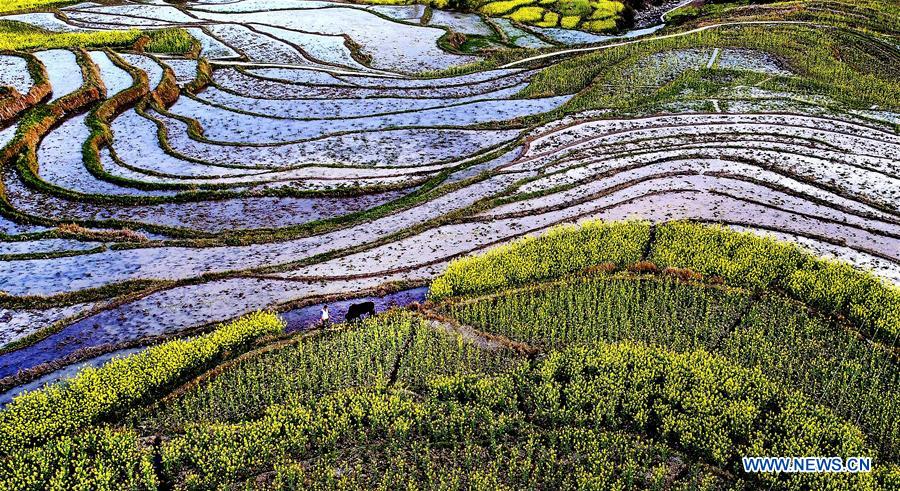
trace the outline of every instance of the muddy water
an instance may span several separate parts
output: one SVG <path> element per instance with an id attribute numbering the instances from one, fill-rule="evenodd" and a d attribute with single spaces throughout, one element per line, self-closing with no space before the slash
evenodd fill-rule
<path id="1" fill-rule="evenodd" d="M 37 390 L 54 383 L 69 379 L 73 377 L 84 368 L 89 367 L 99 367 L 116 358 L 124 357 L 142 351 L 144 347 L 119 350 L 109 353 L 65 367 L 61 369 L 43 376 L 28 383 L 14 388 L 4 393 L 0 394 L 0 410 L 15 397 L 29 391 Z"/>
<path id="2" fill-rule="evenodd" d="M 119 315 L 114 311 L 106 311 L 99 314 L 77 322 L 46 338 L 32 345 L 10 353 L 0 355 L 0 378 L 14 375 L 20 370 L 27 369 L 63 358 L 79 350 L 102 345 L 126 341 L 129 333 L 111 333 L 106 326 L 115 325 L 116 321 L 114 316 Z"/>
<path id="3" fill-rule="evenodd" d="M 121 314 L 117 311 L 107 311 L 73 324 L 54 334 L 30 346 L 0 356 L 0 378 L 15 375 L 18 371 L 31 368 L 66 357 L 77 351 L 93 347 L 138 340 L 142 337 L 141 333 L 117 329 L 116 318 Z M 428 290 L 426 286 L 388 294 L 378 297 L 364 297 L 328 303 L 332 322 L 342 322 L 350 304 L 370 301 L 375 303 L 375 312 L 381 312 L 393 306 L 403 306 L 423 301 Z M 281 314 L 287 324 L 287 331 L 298 331 L 315 326 L 319 321 L 323 303 L 288 311 Z M 24 386 L 35 388 L 47 383 L 72 375 L 71 367 L 86 366 L 95 360 L 94 366 L 109 359 L 118 351 L 58 370 Z M 0 405 L 4 404 L 6 393 L 0 396 Z"/>
<path id="4" fill-rule="evenodd" d="M 351 304 L 371 301 L 375 303 L 375 310 L 379 313 L 394 306 L 405 306 L 415 302 L 421 302 L 425 300 L 428 288 L 422 287 L 392 293 L 378 297 L 365 297 L 328 303 L 331 322 L 343 322 L 348 309 Z M 307 329 L 315 326 L 320 322 L 321 310 L 324 304 L 317 304 L 300 308 L 283 313 L 282 317 L 287 324 L 287 331 L 294 331 Z"/>

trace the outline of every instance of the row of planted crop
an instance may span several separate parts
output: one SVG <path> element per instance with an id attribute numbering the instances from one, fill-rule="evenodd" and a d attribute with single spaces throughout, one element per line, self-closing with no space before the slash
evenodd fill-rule
<path id="1" fill-rule="evenodd" d="M 139 436 L 135 432 L 105 428 L 90 428 L 74 434 L 55 438 L 37 447 L 17 451 L 13 456 L 0 458 L 0 489 L 7 491 L 70 491 L 76 489 L 103 491 L 126 490 L 158 490 L 159 480 L 154 468 L 150 449 L 141 445 Z"/>
<path id="2" fill-rule="evenodd" d="M 237 424 L 200 424 L 187 427 L 184 435 L 173 438 L 161 447 L 166 476 L 187 487 L 210 489 L 238 483 L 294 461 L 314 462 L 350 449 L 429 447 L 436 444 L 452 450 L 480 442 L 509 442 L 535 427 L 548 431 L 567 431 L 572 428 L 610 431 L 629 430 L 688 453 L 693 458 L 728 471 L 737 471 L 742 455 L 871 455 L 859 430 L 798 393 L 782 389 L 757 372 L 736 367 L 725 360 L 701 351 L 680 354 L 656 348 L 628 344 L 572 348 L 551 354 L 531 367 L 523 365 L 496 377 L 448 376 L 430 380 L 423 396 L 387 389 L 355 389 L 340 391 L 304 404 L 288 404 L 270 407 L 262 418 Z M 845 476 L 767 475 L 750 477 L 775 482 L 778 488 L 814 488 L 824 483 L 878 488 L 884 473 Z"/>
<path id="3" fill-rule="evenodd" d="M 424 442 L 412 442 L 408 445 L 366 447 L 357 451 L 325 455 L 311 462 L 292 462 L 275 466 L 274 476 L 263 488 L 271 491 L 331 488 L 362 490 L 406 490 L 439 489 L 443 491 L 468 490 L 563 489 L 726 489 L 728 482 L 713 469 L 691 460 L 669 447 L 623 431 L 606 431 L 587 428 L 566 427 L 549 430 L 528 426 L 519 431 L 514 439 L 488 441 L 470 440 L 455 443 L 452 447 Z M 678 475 L 671 472 L 671 461 L 681 463 Z M 739 482 L 736 478 L 730 485 L 739 489 Z M 341 469 L 339 480 L 335 478 L 335 469 Z"/>
<path id="4" fill-rule="evenodd" d="M 159 482 L 151 463 L 152 449 L 132 430 L 103 428 L 104 423 L 123 419 L 146 432 L 177 433 L 186 425 L 248 420 L 260 417 L 271 404 L 304 401 L 347 387 L 385 388 L 396 369 L 400 387 L 419 388 L 430 375 L 495 371 L 511 365 L 514 355 L 507 351 L 484 351 L 453 333 L 433 329 L 428 322 L 403 311 L 393 311 L 355 326 L 343 326 L 273 346 L 273 350 L 238 358 L 218 368 L 214 376 L 184 390 L 170 401 L 154 404 L 156 398 L 187 377 L 221 359 L 224 353 L 239 351 L 258 337 L 282 331 L 283 323 L 273 314 L 255 314 L 219 328 L 216 332 L 185 341 L 172 341 L 127 358 L 117 359 L 98 369 L 87 369 L 70 381 L 23 395 L 0 413 L 0 430 L 4 438 L 0 467 L 0 489 L 72 489 L 86 486 L 92 489 L 154 489 Z M 144 403 L 156 408 L 147 413 Z M 406 347 L 405 358 L 397 362 Z"/>
<path id="5" fill-rule="evenodd" d="M 628 341 L 660 346 L 680 352 L 701 349 L 721 355 L 743 367 L 757 369 L 767 377 L 808 395 L 850 421 L 858 421 L 872 447 L 885 459 L 896 462 L 900 448 L 900 395 L 893 389 L 900 381 L 900 374 L 891 355 L 801 307 L 794 301 L 775 294 L 755 298 L 748 290 L 678 281 L 672 278 L 616 274 L 572 279 L 529 286 L 476 298 L 449 302 L 442 306 L 447 314 L 463 323 L 488 332 L 549 349 L 558 349 L 577 344 L 589 346 L 596 343 Z"/>
<path id="6" fill-rule="evenodd" d="M 559 349 L 574 343 L 613 342 L 630 340 L 662 345 L 678 351 L 709 347 L 726 334 L 729 328 L 738 320 L 751 302 L 751 293 L 744 290 L 721 287 L 707 287 L 654 277 L 637 277 L 629 273 L 571 278 L 566 280 L 526 286 L 519 289 L 468 299 L 447 302 L 440 307 L 444 312 L 461 323 L 545 349 Z"/>
<path id="7" fill-rule="evenodd" d="M 0 50 L 5 51 L 17 50 L 21 51 L 44 50 L 63 48 L 95 48 L 106 47 L 127 48 L 139 43 L 146 52 L 169 54 L 188 54 L 198 49 L 199 43 L 184 29 L 171 28 L 150 30 L 125 29 L 104 31 L 94 30 L 85 30 L 81 32 L 52 32 L 24 22 L 5 20 L 0 26 Z"/>
<path id="8" fill-rule="evenodd" d="M 0 458 L 21 453 L 26 449 L 58 437 L 72 434 L 141 403 L 148 402 L 162 390 L 168 389 L 185 378 L 221 359 L 227 354 L 244 348 L 260 337 L 282 331 L 285 325 L 276 315 L 268 313 L 256 313 L 220 327 L 213 332 L 189 339 L 172 341 L 150 348 L 136 355 L 115 359 L 99 368 L 85 368 L 68 381 L 24 394 L 16 398 L 0 412 Z"/>
<path id="9" fill-rule="evenodd" d="M 132 419 L 136 425 L 162 432 L 177 432 L 190 423 L 230 422 L 257 418 L 270 406 L 293 400 L 305 401 L 339 389 L 362 386 L 385 387 L 391 382 L 415 390 L 423 386 L 428 378 L 438 375 L 464 373 L 488 373 L 503 369 L 514 363 L 514 354 L 506 350 L 484 350 L 457 334 L 433 328 L 428 322 L 405 311 L 396 310 L 368 319 L 361 324 L 319 333 L 283 347 L 243 360 L 226 367 L 209 380 L 166 401 L 149 414 L 135 413 Z"/>
<path id="10" fill-rule="evenodd" d="M 571 373 L 552 375 L 561 365 L 545 363 L 531 369 L 522 363 L 511 363 L 507 356 L 472 352 L 476 348 L 459 336 L 447 335 L 409 313 L 395 313 L 369 321 L 369 329 L 382 329 L 389 360 L 401 345 L 409 347 L 399 370 L 401 387 L 413 387 L 426 395 L 425 404 L 384 392 L 383 383 L 360 377 L 363 371 L 339 369 L 324 378 L 327 386 L 306 394 L 324 394 L 348 385 L 369 385 L 369 389 L 327 396 L 319 402 L 300 392 L 281 405 L 270 406 L 260 418 L 257 413 L 234 418 L 254 421 L 235 424 L 201 422 L 185 425 L 186 436 L 176 438 L 163 449 L 167 478 L 189 487 L 207 488 L 267 471 L 272 465 L 346 445 L 369 443 L 402 448 L 439 442 L 465 446 L 474 441 L 498 441 L 519 433 L 524 421 L 540 421 L 542 430 L 551 431 L 584 423 L 578 411 L 587 407 L 619 407 L 610 397 L 622 397 L 632 402 L 644 396 L 656 401 L 657 396 L 619 382 L 629 382 L 628 369 L 644 374 L 660 359 L 682 356 L 651 348 L 645 361 L 650 367 L 630 365 L 624 373 L 615 372 L 612 366 L 587 368 L 583 373 L 637 394 L 611 394 L 605 386 L 603 398 L 561 408 L 552 406 L 561 389 L 547 384 L 574 380 Z M 71 436 L 56 438 L 39 448 L 20 451 L 4 459 L 2 477 L 17 476 L 15 469 L 29 469 L 20 481 L 53 489 L 67 489 L 88 483 L 124 483 L 135 489 L 153 488 L 153 473 L 147 468 L 148 454 L 137 442 L 135 433 L 93 429 Z M 706 361 L 685 379 L 679 363 L 659 369 L 664 373 L 679 373 L 677 384 L 703 374 L 739 371 L 731 380 L 740 381 L 749 373 L 750 397 L 757 393 L 759 384 L 767 384 L 761 374 L 728 366 L 726 362 L 703 354 L 689 355 Z M 838 424 L 827 410 L 806 411 L 812 407 L 801 402 L 789 415 L 772 414 L 774 418 L 831 417 L 817 431 L 841 430 L 824 440 L 844 450 L 859 448 L 855 430 Z M 719 465 L 726 444 L 722 438 L 687 445 L 683 435 L 672 441 L 668 435 L 662 442 L 699 452 Z M 304 365 L 307 370 L 328 372 L 334 358 L 350 358 L 347 352 L 328 351 L 321 365 Z M 634 429 L 631 415 L 616 423 L 597 418 L 600 430 Z M 744 396 L 747 392 L 730 384 L 735 393 L 712 393 L 711 407 L 725 407 L 728 396 Z M 710 391 L 713 380 L 701 380 L 698 387 L 679 387 L 687 398 Z M 458 373 L 483 373 L 512 367 L 512 375 L 496 378 L 462 376 Z M 621 359 L 643 359 L 637 354 L 645 348 L 631 348 Z M 712 416 L 703 413 L 678 416 L 690 422 Z M 575 386 L 565 400 L 572 401 L 586 389 Z M 792 400 L 795 396 L 786 392 L 768 397 Z M 801 437 L 803 432 L 794 435 L 790 420 L 786 430 L 792 439 Z M 798 428 L 818 427 L 808 421 L 796 423 Z M 779 443 L 781 436 L 774 434 L 764 441 Z M 719 430 L 714 422 L 703 422 L 698 425 Z M 767 399 L 758 406 L 772 410 L 771 400 Z M 359 338 L 359 342 L 373 341 L 372 333 Z M 608 347 L 598 352 L 611 353 L 621 348 Z M 349 383 L 343 377 L 352 378 L 354 373 L 361 380 Z M 747 401 L 741 400 L 734 407 L 748 408 Z M 595 390 L 599 386 L 593 379 L 586 386 Z M 276 360 L 269 359 L 265 365 L 274 369 Z M 668 394 L 674 389 L 666 386 L 658 389 Z M 759 439 L 759 428 L 748 428 Z M 646 427 L 647 434 L 656 435 L 658 431 Z M 685 408 L 685 400 L 672 404 Z M 406 344 L 410 332 L 418 333 Z M 834 443 L 847 436 L 849 442 Z M 218 395 L 228 395 L 224 386 Z M 125 381 L 115 380 L 111 388 Z M 235 380 L 244 373 L 238 369 Z M 10 489 L 29 489 L 15 485 Z"/>
<path id="11" fill-rule="evenodd" d="M 758 290 L 781 288 L 799 300 L 826 313 L 843 315 L 868 337 L 895 348 L 900 342 L 900 288 L 844 263 L 820 259 L 794 245 L 750 233 L 741 233 L 723 227 L 684 222 L 671 222 L 658 225 L 654 229 L 646 222 L 609 222 L 587 221 L 578 226 L 559 226 L 538 237 L 530 237 L 493 249 L 482 255 L 459 259 L 450 264 L 445 272 L 433 281 L 429 294 L 432 301 L 463 295 L 474 295 L 576 273 L 592 266 L 608 263 L 623 268 L 647 258 L 660 267 L 687 268 L 704 275 L 721 277 L 730 285 Z"/>
<path id="12" fill-rule="evenodd" d="M 544 280 L 583 270 L 591 266 L 607 263 L 622 267 L 639 261 L 650 238 L 650 225 L 642 222 L 605 223 L 591 220 L 578 227 L 564 226 L 556 227 L 539 236 L 530 236 L 509 244 L 496 247 L 481 255 L 463 257 L 452 262 L 445 271 L 432 282 L 429 291 L 429 299 L 437 301 L 454 296 L 480 294 L 537 281 Z"/>
<path id="13" fill-rule="evenodd" d="M 777 287 L 782 289 L 808 305 L 824 312 L 844 315 L 865 334 L 892 347 L 900 346 L 900 288 L 869 273 L 860 271 L 846 263 L 820 259 L 794 245 L 749 233 L 738 233 L 725 228 L 678 222 L 659 227 L 650 259 L 662 265 L 688 268 L 706 275 L 719 275 L 731 284 L 757 289 Z"/>
<path id="14" fill-rule="evenodd" d="M 411 318 L 402 315 L 386 314 L 354 328 L 322 331 L 280 348 L 241 360 L 224 368 L 213 378 L 167 401 L 149 415 L 135 414 L 133 419 L 143 426 L 165 432 L 177 432 L 187 424 L 195 422 L 224 422 L 251 419 L 261 416 L 268 406 L 294 399 L 307 399 L 330 391 L 353 386 L 386 387 L 398 356 L 414 327 Z"/>

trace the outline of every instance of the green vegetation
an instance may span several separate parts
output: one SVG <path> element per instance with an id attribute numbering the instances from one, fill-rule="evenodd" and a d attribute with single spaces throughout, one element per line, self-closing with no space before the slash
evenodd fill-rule
<path id="1" fill-rule="evenodd" d="M 18 12 L 61 7 L 67 5 L 77 3 L 77 0 L 3 0 L 0 4 L 0 13 L 4 14 Z"/>
<path id="2" fill-rule="evenodd" d="M 425 488 L 502 490 L 525 489 L 538 485 L 551 489 L 627 489 L 631 488 L 658 489 L 684 487 L 688 489 L 724 487 L 724 479 L 707 466 L 690 461 L 677 451 L 626 432 L 611 432 L 580 428 L 555 429 L 551 431 L 529 428 L 518 431 L 515 439 L 454 442 L 452 447 L 409 442 L 408 447 L 393 446 L 368 448 L 362 456 L 366 459 L 362 464 L 351 461 L 356 455 L 345 452 L 325 455 L 309 464 L 284 464 L 275 466 L 275 474 L 268 488 L 276 490 L 294 490 L 314 486 L 318 489 L 341 487 L 345 489 L 421 489 Z M 337 480 L 334 469 L 351 469 Z"/>
<path id="3" fill-rule="evenodd" d="M 619 1 L 611 0 L 501 0 L 497 1 L 485 0 L 362 0 L 363 3 L 375 4 L 398 5 L 417 3 L 440 9 L 456 10 L 466 12 L 475 12 L 492 17 L 504 17 L 523 24 L 550 28 L 559 27 L 597 32 L 616 32 L 629 25 L 634 13 L 634 6 L 640 2 L 632 0 Z"/>
<path id="4" fill-rule="evenodd" d="M 846 264 L 819 259 L 795 246 L 725 228 L 688 223 L 591 222 L 563 227 L 453 262 L 431 285 L 428 302 L 403 310 L 397 308 L 359 323 L 288 334 L 276 315 L 259 313 L 184 340 L 167 342 L 18 398 L 0 412 L 0 489 L 897 489 L 900 485 L 900 289 Z M 611 117 L 652 110 L 668 103 L 728 97 L 737 86 L 797 96 L 816 95 L 853 108 L 900 108 L 900 74 L 897 70 L 898 2 L 790 0 L 759 7 L 748 1 L 696 3 L 673 14 L 674 28 L 686 30 L 729 20 L 794 20 L 835 26 L 781 25 L 719 27 L 684 36 L 642 41 L 571 57 L 550 67 L 551 57 L 521 67 L 542 69 L 520 96 L 576 95 L 560 111 L 515 121 L 521 128 L 587 109 L 610 109 Z M 613 32 L 629 24 L 634 2 L 597 0 L 421 0 L 429 6 L 507 18 L 529 25 Z M 442 184 L 455 169 L 448 168 L 402 199 L 363 211 L 294 227 L 213 233 L 140 227 L 167 236 L 173 246 L 239 245 L 305 236 L 389 215 L 470 183 Z M 57 34 L 11 22 L 0 22 L 0 49 L 17 50 L 111 46 L 163 53 L 197 53 L 198 43 L 181 29 Z M 89 109 L 93 141 L 83 147 L 88 171 L 106 179 L 98 151 L 112 115 L 136 104 L 138 113 L 151 112 L 138 84 L 111 102 L 85 98 L 78 106 L 38 105 L 24 114 L 19 128 L 30 133 L 31 159 L 39 138 L 66 116 Z M 741 455 L 828 455 L 873 457 L 876 472 L 857 475 L 753 475 L 740 470 Z M 768 53 L 793 74 L 675 67 L 653 61 L 684 49 L 748 48 Z M 251 271 L 259 276 L 381 246 L 441 224 L 462 222 L 488 206 L 531 197 L 504 193 L 354 247 Z M 176 281 L 136 280 L 50 297 L 0 297 L 3 306 L 54 306 L 115 297 L 148 289 L 217 280 L 235 275 L 229 271 Z M 440 42 L 456 53 L 500 46 L 501 38 L 448 35 Z M 60 196 L 38 177 L 34 161 L 22 158 L 19 170 L 25 185 Z M 178 92 L 168 70 L 155 107 L 161 113 Z M 97 72 L 79 55 L 88 80 L 82 90 L 61 100 L 64 104 L 97 88 Z M 130 197 L 72 194 L 73 201 L 128 204 Z M 546 51 L 501 50 L 484 67 Z M 195 197 L 263 196 L 200 186 Z M 78 227 L 112 224 L 98 221 L 69 226 L 70 236 L 109 233 Z M 4 348 L 14 349 L 54 332 L 62 322 Z M 283 190 L 264 196 L 324 196 L 321 192 Z M 56 3 L 15 1 L 0 8 L 13 10 Z M 57 225 L 47 218 L 15 215 L 17 221 Z M 475 161 L 480 164 L 520 144 L 521 140 Z M 159 196 L 145 202 L 173 202 L 191 198 Z M 171 189 L 121 178 L 121 184 Z M 160 129 L 161 146 L 169 151 L 166 130 Z M 195 122 L 188 136 L 202 136 Z M 350 196 L 372 190 L 340 190 Z M 416 0 L 370 0 L 391 4 Z M 115 222 L 138 229 L 139 222 Z"/>
<path id="5" fill-rule="evenodd" d="M 817 258 L 795 246 L 750 233 L 738 233 L 722 227 L 699 225 L 687 222 L 673 222 L 657 227 L 651 244 L 648 226 L 632 222 L 609 224 L 588 222 L 582 229 L 562 227 L 542 236 L 514 243 L 481 256 L 466 258 L 451 264 L 445 273 L 434 280 L 430 294 L 434 300 L 489 291 L 576 272 L 589 266 L 605 263 L 620 267 L 640 260 L 642 251 L 649 251 L 648 257 L 653 268 L 685 268 L 704 275 L 721 277 L 731 285 L 758 290 L 773 288 L 784 289 L 803 302 L 822 309 L 827 313 L 845 316 L 869 337 L 882 341 L 890 347 L 897 347 L 900 340 L 900 289 L 870 274 Z"/>
<path id="6" fill-rule="evenodd" d="M 652 227 L 644 222 L 587 223 L 582 227 L 561 227 L 474 258 L 457 260 L 433 283 L 432 302 L 416 310 L 393 310 L 361 322 L 258 342 L 258 337 L 281 332 L 282 325 L 272 314 L 258 314 L 188 341 L 173 341 L 84 373 L 69 382 L 22 396 L 0 413 L 4 446 L 0 477 L 16 489 L 122 485 L 134 489 L 334 489 L 339 488 L 464 489 L 581 488 L 617 486 L 627 489 L 750 489 L 765 486 L 774 489 L 890 489 L 897 471 L 900 401 L 893 389 L 898 381 L 895 353 L 863 338 L 841 319 L 817 312 L 827 294 L 808 295 L 810 308 L 773 289 L 801 270 L 813 280 L 820 269 L 858 281 L 868 275 L 820 260 L 778 242 L 718 228 L 679 222 Z M 868 456 L 876 460 L 875 472 L 855 475 L 745 474 L 739 458 L 748 455 L 813 455 Z M 89 462 L 95 463 L 88 472 L 74 471 Z"/>
<path id="7" fill-rule="evenodd" d="M 119 489 L 148 490 L 157 489 L 158 481 L 153 471 L 152 456 L 149 450 L 140 447 L 138 435 L 133 432 L 104 429 L 94 429 L 71 436 L 60 437 L 36 448 L 19 451 L 12 456 L 0 460 L 0 488 L 11 491 L 28 490 L 47 490 L 60 491 L 76 489 L 110 490 Z"/>
<path id="8" fill-rule="evenodd" d="M 741 455 L 784 455 L 794 453 L 853 455 L 867 453 L 858 429 L 841 421 L 830 412 L 764 378 L 759 372 L 739 368 L 720 358 L 701 351 L 679 354 L 656 348 L 626 344 L 598 345 L 599 349 L 573 348 L 551 354 L 519 384 L 533 399 L 525 401 L 525 407 L 533 407 L 535 420 L 589 426 L 614 427 L 635 429 L 699 456 L 705 461 L 734 470 Z"/>
<path id="9" fill-rule="evenodd" d="M 155 30 L 145 33 L 150 39 L 146 46 L 145 50 L 152 53 L 175 54 L 190 53 L 194 48 L 195 40 L 185 29 L 172 28 Z"/>
<path id="10" fill-rule="evenodd" d="M 413 321 L 417 327 L 410 341 L 405 355 L 398 368 L 394 385 L 415 391 L 422 391 L 433 379 L 445 376 L 474 375 L 489 375 L 511 369 L 521 362 L 510 348 L 493 345 L 476 345 L 474 341 L 459 334 L 452 330 L 452 325 L 436 321 L 429 321 L 413 316 Z"/>
<path id="11" fill-rule="evenodd" d="M 659 344 L 681 351 L 702 348 L 713 348 L 749 307 L 752 294 L 744 290 L 695 284 L 684 284 L 672 278 L 649 276 L 639 277 L 626 273 L 596 273 L 550 283 L 542 283 L 509 291 L 446 303 L 445 313 L 462 322 L 499 335 L 547 349 L 557 349 L 573 344 L 589 344 L 597 342 L 637 341 L 649 344 Z"/>
<path id="12" fill-rule="evenodd" d="M 510 355 L 506 352 L 495 353 L 481 350 L 453 334 L 435 331 L 424 320 L 402 312 L 392 312 L 381 316 L 376 320 L 366 320 L 360 328 L 325 331 L 235 362 L 215 378 L 179 395 L 154 411 L 149 418 L 140 410 L 137 415 L 145 427 L 168 431 L 179 431 L 188 423 L 236 421 L 259 418 L 268 407 L 290 400 L 307 400 L 344 388 L 363 386 L 384 388 L 395 378 L 401 384 L 416 390 L 423 386 L 425 376 L 432 373 L 453 374 L 476 372 L 489 373 L 506 365 Z M 397 372 L 395 368 L 404 350 L 406 355 Z"/>
<path id="13" fill-rule="evenodd" d="M 61 48 L 129 47 L 145 39 L 144 49 L 148 52 L 170 54 L 182 54 L 191 52 L 196 42 L 188 32 L 182 29 L 173 28 L 147 31 L 132 30 L 54 33 L 25 23 L 14 21 L 0 21 L 0 51 L 14 51 L 43 50 Z"/>
<path id="14" fill-rule="evenodd" d="M 343 479 L 321 471 L 310 476 L 299 461 L 318 463 L 318 455 L 347 462 L 332 469 L 345 469 L 352 481 L 384 482 L 382 456 L 416 452 L 410 475 L 399 481 L 406 486 L 504 488 L 599 484 L 608 476 L 628 487 L 641 488 L 663 476 L 616 469 L 618 462 L 631 463 L 642 449 L 627 450 L 624 457 L 592 466 L 574 456 L 581 473 L 562 473 L 556 450 L 519 455 L 523 463 L 509 457 L 492 466 L 489 452 L 541 439 L 560 446 L 558 453 L 572 456 L 573 437 L 588 438 L 581 444 L 599 450 L 609 445 L 602 433 L 627 431 L 648 435 L 660 444 L 682 449 L 707 466 L 734 470 L 740 455 L 797 452 L 812 454 L 869 455 L 858 430 L 796 393 L 783 390 L 757 372 L 741 369 L 705 352 L 678 354 L 654 348 L 623 344 L 591 350 L 576 348 L 550 354 L 541 362 L 496 377 L 480 378 L 456 376 L 434 378 L 419 396 L 396 390 L 360 389 L 337 392 L 306 404 L 295 403 L 271 407 L 262 418 L 238 424 L 197 425 L 164 444 L 161 453 L 166 474 L 187 487 L 211 489 L 252 478 L 278 466 L 281 477 L 308 486 L 336 487 Z M 873 475 L 828 478 L 833 483 L 872 483 Z M 824 478 L 796 477 L 794 481 L 778 476 L 779 485 L 810 484 Z M 453 469 L 449 483 L 438 478 L 435 460 Z M 551 430 L 560 437 L 549 438 Z M 688 483 L 696 478 L 689 472 Z"/>
<path id="15" fill-rule="evenodd" d="M 756 370 L 819 401 L 833 401 L 832 409 L 850 421 L 859 421 L 871 446 L 893 461 L 899 458 L 900 440 L 900 396 L 892 389 L 898 381 L 895 359 L 887 352 L 876 349 L 836 323 L 815 314 L 783 296 L 769 293 L 758 297 L 748 290 L 679 279 L 674 276 L 637 276 L 625 273 L 583 276 L 450 303 L 444 307 L 446 314 L 479 329 L 550 350 L 575 345 L 591 346 L 601 343 L 634 342 L 665 347 L 682 353 L 700 349 L 721 355 L 739 365 Z"/>
<path id="16" fill-rule="evenodd" d="M 736 86 L 754 86 L 772 91 L 827 96 L 840 103 L 854 107 L 867 108 L 873 105 L 896 109 L 900 100 L 900 84 L 895 64 L 883 62 L 884 56 L 897 57 L 896 53 L 886 52 L 880 41 L 839 29 L 824 29 L 799 25 L 746 25 L 718 27 L 687 35 L 648 40 L 617 46 L 568 59 L 543 70 L 522 93 L 523 98 L 563 94 L 578 94 L 561 110 L 567 113 L 599 108 L 623 110 L 652 107 L 667 102 L 730 97 L 730 91 Z M 781 60 L 796 75 L 789 77 L 749 73 L 729 74 L 720 77 L 701 66 L 672 74 L 665 73 L 665 67 L 642 68 L 642 62 L 653 54 L 682 49 L 723 47 L 725 46 L 757 50 L 771 54 Z"/>
<path id="17" fill-rule="evenodd" d="M 838 2 L 825 0 L 798 0 L 778 2 L 771 1 L 765 2 L 707 0 L 701 3 L 693 3 L 682 7 L 670 13 L 667 18 L 669 24 L 688 27 L 699 24 L 723 21 L 745 21 L 778 20 L 809 22 L 852 29 L 865 33 L 896 40 L 900 39 L 900 4 L 894 1 L 870 0 L 842 1 Z M 751 3 L 768 3 L 764 8 L 755 8 Z"/>
<path id="18" fill-rule="evenodd" d="M 148 349 L 140 354 L 114 360 L 100 368 L 86 368 L 75 377 L 63 384 L 54 385 L 46 389 L 25 394 L 17 398 L 0 413 L 0 456 L 8 456 L 56 437 L 70 434 L 135 405 L 146 402 L 161 390 L 223 358 L 227 353 L 241 349 L 261 336 L 280 332 L 284 327 L 282 321 L 272 314 L 258 313 L 220 327 L 213 332 L 190 339 L 173 341 Z"/>
<path id="19" fill-rule="evenodd" d="M 41 50 L 57 48 L 70 48 L 74 47 L 87 48 L 106 46 L 116 46 L 120 47 L 129 46 L 135 43 L 141 35 L 139 30 L 54 33 L 24 23 L 12 21 L 0 21 L 0 50 Z"/>
<path id="20" fill-rule="evenodd" d="M 748 233 L 738 234 L 720 227 L 706 227 L 689 223 L 678 222 L 659 227 L 649 259 L 664 267 L 688 268 L 701 273 L 721 276 L 730 284 L 756 289 L 769 288 L 784 289 L 798 299 L 827 313 L 844 315 L 867 336 L 881 341 L 894 348 L 900 345 L 900 289 L 870 274 L 861 272 L 845 265 L 815 258 L 794 246 Z"/>
<path id="21" fill-rule="evenodd" d="M 305 398 L 343 388 L 361 385 L 380 387 L 386 386 L 399 353 L 412 329 L 411 319 L 407 317 L 389 316 L 376 323 L 367 320 L 365 328 L 322 332 L 271 351 L 267 351 L 248 358 L 238 360 L 220 375 L 178 397 L 153 417 L 155 427 L 176 430 L 191 422 L 235 421 L 259 417 L 268 406 L 285 402 L 292 397 Z"/>
<path id="22" fill-rule="evenodd" d="M 532 237 L 492 249 L 486 254 L 454 260 L 443 274 L 434 280 L 429 291 L 429 297 L 436 301 L 452 296 L 479 293 L 560 276 L 564 274 L 578 271 L 593 265 L 611 263 L 617 267 L 623 267 L 640 260 L 650 235 L 650 224 L 638 222 L 606 223 L 596 221 L 584 223 L 581 227 L 564 226 L 558 227 L 539 237 Z"/>

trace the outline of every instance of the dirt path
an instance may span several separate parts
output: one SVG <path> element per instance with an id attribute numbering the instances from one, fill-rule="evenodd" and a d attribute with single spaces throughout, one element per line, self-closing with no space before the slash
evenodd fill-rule
<path id="1" fill-rule="evenodd" d="M 528 344 L 512 340 L 506 337 L 489 333 L 468 325 L 462 324 L 427 307 L 419 310 L 420 314 L 428 320 L 431 328 L 457 334 L 466 340 L 485 350 L 494 351 L 507 349 L 515 352 L 522 356 L 531 358 L 541 353 L 541 349 Z"/>

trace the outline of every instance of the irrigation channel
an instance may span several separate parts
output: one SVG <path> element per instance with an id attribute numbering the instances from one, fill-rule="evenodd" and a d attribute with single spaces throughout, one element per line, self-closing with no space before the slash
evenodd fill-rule
<path id="1" fill-rule="evenodd" d="M 561 224 L 593 219 L 696 220 L 776 236 L 900 283 L 900 143 L 893 108 L 847 107 L 830 97 L 790 91 L 805 86 L 795 68 L 779 54 L 717 41 L 719 31 L 733 36 L 770 30 L 835 31 L 812 22 L 774 21 L 726 22 L 670 32 L 664 24 L 647 25 L 619 36 L 515 24 L 471 14 L 425 16 L 421 6 L 373 6 L 328 2 L 285 1 L 277 11 L 256 0 L 225 3 L 189 2 L 175 6 L 133 2 L 115 5 L 75 4 L 51 13 L 21 14 L 8 18 L 58 32 L 184 27 L 198 41 L 198 57 L 155 55 L 131 49 L 52 50 L 0 55 L 0 85 L 13 88 L 23 111 L 0 119 L 0 293 L 0 389 L 26 390 L 67 377 L 75 370 L 171 337 L 189 335 L 255 310 L 278 309 L 293 331 L 317 321 L 323 297 L 339 319 L 349 302 L 371 297 L 379 310 L 424 299 L 425 286 L 373 297 L 387 286 L 425 285 L 452 260 Z M 605 85 L 639 98 L 691 76 L 710 74 L 753 81 L 710 96 L 692 96 L 627 111 L 584 109 L 587 87 L 555 92 L 544 76 L 574 57 L 635 48 Z M 445 49 L 444 40 L 453 31 L 502 49 L 530 48 L 514 61 L 478 71 L 465 66 L 484 61 L 480 53 Z M 45 126 L 18 131 L 29 110 L 52 115 Z M 642 53 L 638 47 L 682 43 Z M 614 100 L 610 94 L 596 92 L 596 100 Z"/>

